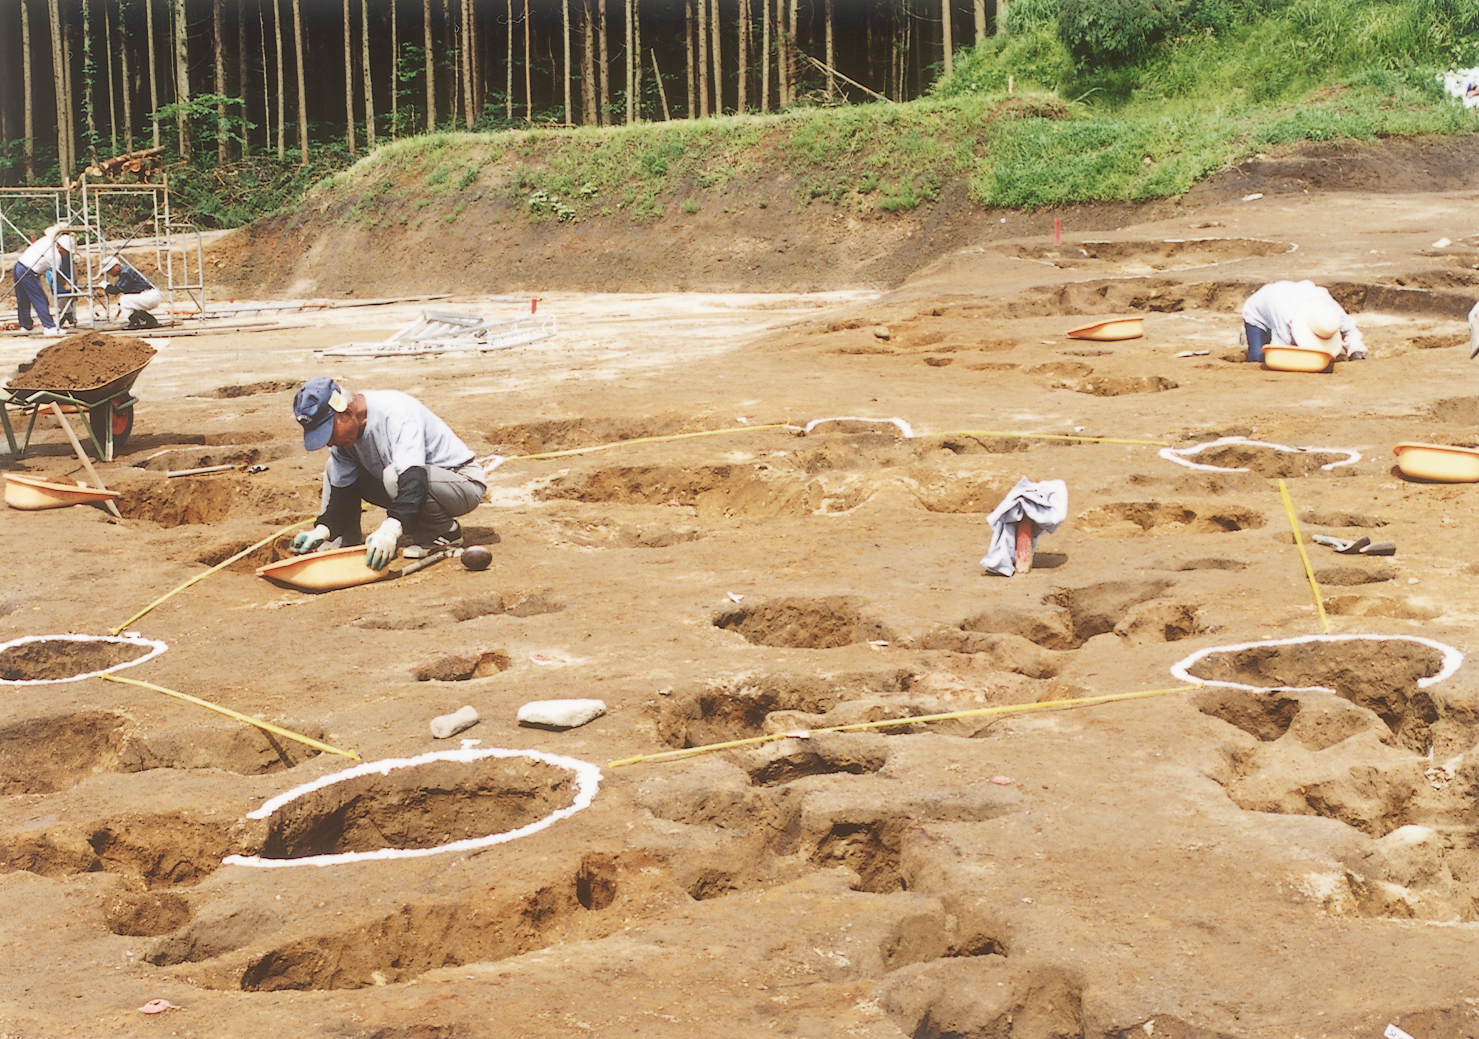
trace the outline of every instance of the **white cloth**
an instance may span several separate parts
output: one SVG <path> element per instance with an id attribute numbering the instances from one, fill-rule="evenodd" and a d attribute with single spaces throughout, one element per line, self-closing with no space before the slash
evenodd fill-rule
<path id="1" fill-rule="evenodd" d="M 149 312 L 160 306 L 163 300 L 162 292 L 158 289 L 152 287 L 146 291 L 132 294 L 126 293 L 119 296 L 121 316 L 126 320 L 128 315 L 137 311 Z"/>
<path id="2" fill-rule="evenodd" d="M 16 263 L 39 275 L 50 269 L 59 263 L 59 257 L 56 246 L 56 232 L 52 230 L 38 238 L 19 254 Z"/>
<path id="3" fill-rule="evenodd" d="M 1035 549 L 1038 533 L 1054 533 L 1066 518 L 1068 505 L 1066 485 L 1061 479 L 1034 483 L 1023 477 L 988 517 L 992 536 L 989 550 L 980 563 L 990 573 L 1011 576 L 1015 571 L 1017 526 L 1025 519 L 1030 519 L 1041 529 L 1032 537 Z"/>
<path id="4" fill-rule="evenodd" d="M 1479 67 L 1448 72 L 1440 75 L 1446 93 L 1459 99 L 1465 108 L 1472 108 L 1479 104 Z"/>
<path id="5" fill-rule="evenodd" d="M 1277 281 L 1264 286 L 1251 295 L 1242 308 L 1242 317 L 1245 322 L 1270 332 L 1270 342 L 1275 345 L 1289 345 L 1294 342 L 1293 327 L 1295 321 L 1308 306 L 1322 303 L 1337 307 L 1343 313 L 1340 328 L 1343 352 L 1347 355 L 1366 352 L 1364 341 L 1353 318 L 1336 303 L 1325 288 L 1305 279 L 1305 281 Z"/>
<path id="6" fill-rule="evenodd" d="M 352 487 L 362 473 L 383 481 L 388 470 L 397 476 L 414 467 L 456 470 L 474 461 L 474 452 L 459 439 L 444 422 L 413 397 L 397 390 L 363 391 L 367 407 L 367 423 L 364 432 L 354 444 L 331 447 L 325 471 L 326 483 L 335 487 Z"/>

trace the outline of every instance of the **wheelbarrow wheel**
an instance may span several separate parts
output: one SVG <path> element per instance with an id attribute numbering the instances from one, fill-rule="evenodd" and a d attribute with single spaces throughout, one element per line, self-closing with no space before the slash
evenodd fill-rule
<path id="1" fill-rule="evenodd" d="M 110 408 L 102 407 L 92 409 L 89 415 L 89 422 L 94 435 L 100 444 L 105 443 L 108 430 L 108 421 L 111 414 L 113 444 L 115 453 L 123 447 L 131 433 L 134 419 L 134 406 L 130 404 L 126 406 Z"/>

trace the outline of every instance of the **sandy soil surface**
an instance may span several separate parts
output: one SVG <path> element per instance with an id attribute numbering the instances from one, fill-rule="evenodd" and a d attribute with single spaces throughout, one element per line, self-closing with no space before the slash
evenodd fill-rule
<path id="1" fill-rule="evenodd" d="M 897 287 L 812 294 L 540 294 L 559 336 L 500 354 L 368 360 L 316 358 L 314 348 L 384 337 L 420 313 L 415 304 L 315 312 L 270 331 L 149 339 L 160 352 L 140 377 L 133 437 L 100 474 L 120 492 L 121 523 L 97 507 L 7 513 L 2 536 L 14 561 L 0 605 L 4 638 L 108 632 L 181 583 L 315 510 L 322 457 L 305 454 L 289 412 L 293 389 L 312 374 L 417 394 L 498 467 L 466 531 L 494 555 L 481 574 L 448 562 L 404 577 L 321 595 L 282 588 L 252 574 L 282 551 L 272 543 L 127 624 L 166 649 L 116 674 L 202 698 L 380 762 L 461 748 L 541 752 L 599 767 L 599 788 L 581 809 L 593 770 L 543 758 L 484 756 L 367 773 L 278 804 L 271 800 L 354 764 L 135 684 L 55 678 L 135 661 L 148 647 L 44 640 L 5 650 L 0 735 L 0 1033 L 10 1036 L 636 1037 L 1376 1038 L 1392 1023 L 1418 1039 L 1478 1036 L 1479 684 L 1466 660 L 1479 610 L 1471 485 L 1413 482 L 1393 469 L 1397 442 L 1479 442 L 1465 321 L 1479 277 L 1471 187 L 1462 191 L 1209 197 L 1105 232 L 964 241 Z M 1358 312 L 1373 359 L 1297 375 L 1237 362 L 1237 308 L 1252 287 L 1278 277 L 1315 277 Z M 987 515 L 1020 477 L 1067 482 L 1069 514 L 1026 575 L 986 577 Z M 530 826 L 565 815 L 512 841 L 427 854 L 275 868 L 222 862 L 437 847 Z M 822 734 L 833 725 L 1175 688 L 1144 698 Z M 518 726 L 521 704 L 564 697 L 604 700 L 605 716 L 568 732 Z M 39 422 L 31 455 L 6 469 L 66 482 L 87 478 L 53 423 Z M 1064 337 L 1086 314 L 1141 313 L 1145 337 L 1106 344 Z M 732 739 L 812 733 L 669 761 L 610 762 Z M 1395 556 L 1342 555 L 1307 541 L 1312 534 L 1396 542 Z M 433 740 L 428 722 L 468 704 L 484 719 L 457 738 Z M 522 306 L 483 295 L 438 303 L 496 318 Z M 1279 489 L 1281 477 L 1305 540 L 1329 639 Z M 169 479 L 165 471 L 227 463 L 268 469 Z M 0 337 L 6 371 L 44 344 Z M 611 449 L 532 460 L 525 456 L 625 442 Z"/>

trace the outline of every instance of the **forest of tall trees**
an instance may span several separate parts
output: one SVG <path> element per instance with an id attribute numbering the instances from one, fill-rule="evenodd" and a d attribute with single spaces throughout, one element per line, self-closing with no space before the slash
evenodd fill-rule
<path id="1" fill-rule="evenodd" d="M 199 165 L 258 154 L 305 166 L 322 150 L 353 156 L 385 139 L 439 129 L 492 129 L 535 124 L 602 125 L 778 110 L 796 103 L 915 99 L 951 64 L 953 52 L 995 30 L 1002 0 L 3 0 L 0 4 L 0 184 L 57 183 L 102 158 L 154 146 Z"/>

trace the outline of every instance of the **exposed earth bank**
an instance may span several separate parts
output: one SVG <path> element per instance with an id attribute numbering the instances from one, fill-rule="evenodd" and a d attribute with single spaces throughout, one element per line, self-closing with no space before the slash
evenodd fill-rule
<path id="1" fill-rule="evenodd" d="M 1479 162 L 1479 137 L 1300 144 L 1241 164 L 1201 182 L 1182 200 L 1070 205 L 1032 213 L 983 209 L 971 202 L 964 181 L 946 182 L 936 203 L 898 214 L 845 209 L 820 201 L 801 204 L 795 181 L 779 169 L 713 192 L 696 189 L 665 200 L 665 215 L 654 219 L 596 218 L 574 224 L 530 221 L 521 202 L 494 186 L 502 175 L 493 168 L 462 191 L 424 196 L 413 184 L 397 183 L 397 194 L 415 199 L 410 204 L 372 205 L 373 227 L 347 213 L 360 199 L 324 209 L 311 204 L 241 229 L 212 251 L 213 286 L 228 296 L 389 296 L 567 289 L 590 292 L 708 291 L 780 292 L 893 287 L 934 260 L 972 243 L 1051 233 L 1056 218 L 1071 236 L 1096 233 L 1177 216 L 1253 193 L 1278 194 L 1326 191 L 1439 192 L 1466 189 Z M 377 175 L 365 189 L 379 191 Z"/>

